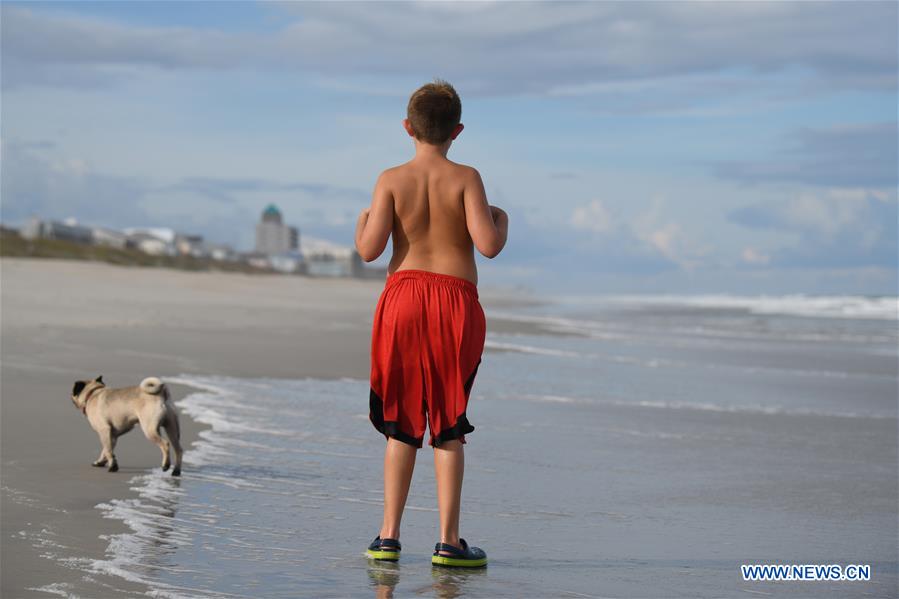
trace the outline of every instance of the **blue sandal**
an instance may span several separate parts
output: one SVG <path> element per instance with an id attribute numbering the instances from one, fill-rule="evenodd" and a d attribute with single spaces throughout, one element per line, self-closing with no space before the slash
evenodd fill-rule
<path id="1" fill-rule="evenodd" d="M 383 539 L 378 535 L 369 546 L 366 553 L 367 557 L 378 560 L 384 560 L 395 561 L 399 559 L 401 549 L 401 545 L 399 541 L 395 539 L 391 539 L 387 538 Z"/>
<path id="2" fill-rule="evenodd" d="M 477 547 L 469 547 L 465 540 L 460 537 L 461 550 L 455 546 L 445 543 L 438 542 L 435 546 L 434 552 L 432 556 L 432 564 L 436 565 L 458 567 L 482 567 L 487 565 L 487 557 L 485 552 L 481 549 Z M 440 555 L 441 550 L 452 554 L 451 556 Z"/>

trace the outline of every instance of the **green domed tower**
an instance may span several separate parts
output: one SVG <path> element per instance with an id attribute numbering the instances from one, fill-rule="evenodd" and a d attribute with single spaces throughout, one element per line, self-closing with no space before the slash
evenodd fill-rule
<path id="1" fill-rule="evenodd" d="M 270 203 L 264 210 L 260 221 L 256 226 L 256 252 L 269 255 L 276 255 L 299 249 L 299 230 L 295 227 L 284 225 L 282 214 L 276 205 Z"/>
<path id="2" fill-rule="evenodd" d="M 269 204 L 265 209 L 262 214 L 262 222 L 282 224 L 283 221 L 281 211 L 273 204 Z"/>

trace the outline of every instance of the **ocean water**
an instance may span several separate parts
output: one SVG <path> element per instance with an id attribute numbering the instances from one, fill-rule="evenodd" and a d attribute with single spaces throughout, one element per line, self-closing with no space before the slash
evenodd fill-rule
<path id="1" fill-rule="evenodd" d="M 127 524 L 128 532 L 111 537 L 105 559 L 80 563 L 83 570 L 147 583 L 158 597 L 735 597 L 758 595 L 809 597 L 896 597 L 899 526 L 899 467 L 897 457 L 897 298 L 617 297 L 562 297 L 525 309 L 488 310 L 487 346 L 467 413 L 476 430 L 467 437 L 461 536 L 488 551 L 490 566 L 478 571 L 446 571 L 429 565 L 438 523 L 431 449 L 420 450 L 402 530 L 403 554 L 399 564 L 368 563 L 363 552 L 380 527 L 383 439 L 368 421 L 368 381 L 256 379 L 187 375 L 167 379 L 198 389 L 177 404 L 180 410 L 211 427 L 185 455 L 184 477 L 176 479 L 155 469 L 131 479 L 138 498 L 105 502 L 96 509 Z M 867 582 L 748 582 L 741 579 L 740 564 L 870 564 L 873 578 Z M 501 334 L 490 331 L 490 321 L 503 317 L 549 328 L 546 334 Z"/>

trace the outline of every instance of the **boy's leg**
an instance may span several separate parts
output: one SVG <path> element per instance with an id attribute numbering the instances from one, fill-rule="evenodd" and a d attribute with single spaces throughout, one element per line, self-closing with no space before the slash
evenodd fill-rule
<path id="1" fill-rule="evenodd" d="M 407 498 L 415 463 L 417 448 L 407 443 L 399 441 L 393 437 L 389 437 L 385 448 L 384 467 L 384 517 L 380 534 L 381 538 L 399 539 L 401 518 Z"/>
<path id="2" fill-rule="evenodd" d="M 459 538 L 459 526 L 461 491 L 464 469 L 464 452 L 463 445 L 459 439 L 453 439 L 443 443 L 438 447 L 434 447 L 434 460 L 440 518 L 440 541 L 461 548 Z M 446 551 L 441 554 L 449 555 Z"/>

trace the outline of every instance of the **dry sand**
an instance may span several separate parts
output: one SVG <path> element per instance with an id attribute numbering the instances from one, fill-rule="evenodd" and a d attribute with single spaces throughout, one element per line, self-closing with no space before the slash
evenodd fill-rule
<path id="1" fill-rule="evenodd" d="M 134 496 L 126 482 L 133 476 L 159 464 L 159 451 L 136 430 L 121 439 L 116 449 L 121 469 L 116 475 L 90 466 L 100 447 L 96 435 L 68 398 L 74 380 L 102 375 L 109 386 L 133 385 L 149 375 L 222 374 L 239 377 L 322 378 L 343 377 L 368 378 L 371 316 L 384 281 L 191 272 L 152 268 L 126 267 L 79 261 L 3 258 L 0 262 L 0 459 L 2 463 L 0 590 L 3 597 L 52 597 L 55 582 L 73 584 L 81 597 L 110 596 L 102 575 L 85 578 L 82 572 L 45 556 L 100 558 L 108 545 L 103 536 L 123 532 L 121 523 L 102 519 L 95 505 L 109 499 Z M 527 297 L 481 286 L 481 300 L 488 312 L 488 328 L 522 326 L 489 318 L 489 308 L 534 301 Z M 183 439 L 187 450 L 198 435 L 198 425 L 182 414 Z M 171 385 L 176 402 L 192 389 Z M 133 585 L 134 594 L 141 596 L 146 589 Z"/>

